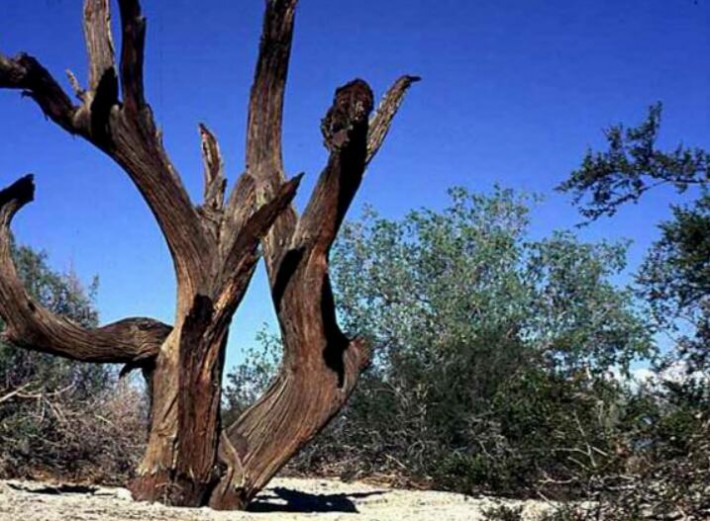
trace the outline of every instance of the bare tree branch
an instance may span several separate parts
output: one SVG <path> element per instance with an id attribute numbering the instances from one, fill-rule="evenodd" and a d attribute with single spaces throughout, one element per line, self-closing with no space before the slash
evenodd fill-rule
<path id="1" fill-rule="evenodd" d="M 87 51 L 89 59 L 89 87 L 82 97 L 84 102 L 79 118 L 88 127 L 92 142 L 103 148 L 110 148 L 111 138 L 109 124 L 109 115 L 112 108 L 118 104 L 118 80 L 115 67 L 115 58 L 110 23 L 110 12 L 108 0 L 84 0 L 84 29 Z"/>
<path id="2" fill-rule="evenodd" d="M 297 0 L 267 0 L 259 55 L 254 82 L 252 86 L 249 106 L 246 159 L 248 171 L 258 180 L 267 183 L 274 192 L 278 187 L 277 182 L 284 179 L 277 177 L 283 175 L 281 135 L 285 86 L 287 77 L 293 34 L 295 11 Z"/>
<path id="3" fill-rule="evenodd" d="M 118 163 L 132 179 L 152 211 L 170 248 L 178 280 L 178 304 L 174 328 L 146 319 L 130 319 L 89 331 L 53 315 L 33 302 L 20 283 L 11 258 L 10 222 L 16 211 L 32 199 L 33 183 L 28 177 L 0 193 L 0 308 L 8 325 L 8 337 L 30 348 L 80 360 L 126 362 L 126 370 L 141 364 L 151 397 L 151 424 L 148 447 L 131 488 L 135 498 L 181 505 L 202 505 L 207 497 L 215 508 L 244 507 L 284 463 L 325 426 L 346 401 L 370 355 L 362 340 L 347 338 L 337 323 L 327 257 L 367 166 L 381 146 L 407 90 L 417 77 L 403 76 L 389 90 L 372 119 L 373 96 L 369 85 L 358 79 L 337 90 L 334 101 L 321 125 L 329 158 L 300 221 L 292 203 L 301 176 L 286 182 L 282 153 L 282 117 L 297 0 L 268 0 L 248 114 L 245 173 L 238 179 L 225 205 L 225 177 L 217 139 L 205 126 L 200 127 L 205 177 L 204 202 L 195 208 L 168 156 L 144 93 L 143 72 L 146 26 L 138 0 L 118 0 L 121 18 L 121 52 L 117 75 L 111 32 L 109 0 L 84 0 L 84 20 L 90 77 L 85 91 L 71 74 L 69 79 L 81 103 L 76 107 L 53 78 L 35 59 L 23 54 L 12 60 L 0 56 L 0 88 L 18 89 L 35 99 L 47 116 L 73 134 L 81 135 Z M 264 395 L 222 434 L 220 415 L 220 389 L 229 324 L 255 269 L 261 241 L 284 346 L 284 360 L 278 376 Z M 227 466 L 215 469 L 217 459 Z"/>
<path id="4" fill-rule="evenodd" d="M 11 399 L 16 396 L 23 396 L 24 391 L 30 387 L 34 382 L 28 382 L 14 389 L 9 391 L 5 390 L 5 394 L 0 395 L 0 404 Z"/>
<path id="5" fill-rule="evenodd" d="M 200 124 L 199 128 L 204 169 L 204 203 L 199 209 L 205 225 L 210 228 L 216 239 L 219 236 L 224 210 L 224 199 L 226 187 L 226 179 L 224 173 L 224 166 L 216 137 L 204 124 Z"/>
<path id="6" fill-rule="evenodd" d="M 119 105 L 107 0 L 85 0 L 85 33 L 89 58 L 90 86 L 83 94 L 84 105 L 76 107 L 48 71 L 33 58 L 23 54 L 12 60 L 0 56 L 0 88 L 21 89 L 38 103 L 47 116 L 69 132 L 81 135 L 108 155 L 124 168 L 147 202 L 159 224 L 171 251 L 179 279 L 198 285 L 199 274 L 213 245 L 205 231 L 181 181 L 165 151 L 150 110 L 143 99 L 143 57 L 145 25 L 138 0 L 123 0 L 119 1 L 123 34 L 121 57 L 121 79 L 124 100 L 123 105 Z"/>
<path id="7" fill-rule="evenodd" d="M 223 225 L 221 229 L 220 242 L 220 251 L 223 258 L 231 248 L 239 231 L 244 225 L 255 209 L 256 205 L 256 185 L 253 177 L 247 173 L 243 173 L 238 179 L 230 194 L 225 211 Z"/>
<path id="8" fill-rule="evenodd" d="M 10 59 L 0 54 L 0 88 L 22 90 L 24 95 L 32 98 L 40 107 L 46 116 L 70 133 L 75 134 L 80 132 L 74 122 L 74 117 L 77 111 L 77 107 L 73 105 L 72 101 L 47 70 L 32 56 L 22 53 L 15 58 Z"/>
<path id="9" fill-rule="evenodd" d="M 370 163 L 381 147 L 391 126 L 393 119 L 401 105 L 408 90 L 412 84 L 421 80 L 421 77 L 406 75 L 399 78 L 390 88 L 384 96 L 370 122 L 370 126 L 367 150 L 368 148 L 366 164 Z"/>
<path id="10" fill-rule="evenodd" d="M 83 24 L 86 43 L 89 59 L 89 90 L 96 91 L 105 74 L 115 68 L 114 48 L 110 26 L 111 18 L 108 0 L 85 0 Z M 117 76 L 114 70 L 113 77 Z"/>
<path id="11" fill-rule="evenodd" d="M 259 257 L 257 251 L 260 241 L 268 232 L 276 219 L 291 202 L 295 195 L 302 177 L 302 173 L 284 184 L 274 198 L 255 212 L 241 228 L 223 262 L 222 275 L 222 287 L 215 306 L 219 313 L 217 323 L 223 320 L 231 320 L 233 313 L 245 293 Z"/>
<path id="12" fill-rule="evenodd" d="M 219 449 L 221 456 L 232 454 L 231 472 L 223 478 L 210 504 L 223 508 L 244 505 L 291 456 L 322 429 L 346 401 L 363 369 L 369 362 L 369 351 L 362 340 L 349 340 L 338 327 L 332 290 L 328 273 L 328 253 L 363 177 L 366 166 L 380 148 L 408 88 L 418 78 L 407 76 L 397 81 L 384 98 L 376 115 L 368 120 L 373 108 L 373 94 L 363 80 L 356 80 L 337 90 L 333 104 L 322 123 L 324 142 L 330 153 L 328 163 L 318 181 L 303 215 L 299 220 L 293 208 L 281 214 L 263 246 L 284 347 L 284 359 L 278 375 L 265 394 L 226 430 L 230 446 Z M 247 170 L 255 179 L 259 198 L 272 195 L 283 179 L 281 136 L 283 101 L 293 30 L 293 11 L 296 1 L 268 1 L 255 77 L 250 99 L 247 147 Z"/>
<path id="13" fill-rule="evenodd" d="M 204 167 L 204 205 L 218 211 L 223 209 L 224 203 L 225 185 L 226 181 L 223 170 L 223 162 L 217 140 L 213 133 L 203 124 L 199 124 L 199 128 L 201 139 L 201 144 Z"/>
<path id="14" fill-rule="evenodd" d="M 284 96 L 291 50 L 296 5 L 298 0 L 267 0 L 261 39 L 254 81 L 251 90 L 249 106 L 247 130 L 246 163 L 247 173 L 255 178 L 257 186 L 257 199 L 260 204 L 272 198 L 285 180 L 282 157 L 282 145 L 281 140 Z M 265 259 L 270 278 L 273 284 L 280 258 L 273 256 L 287 245 L 295 228 L 297 218 L 294 210 L 290 207 L 285 209 L 264 241 L 269 246 L 265 248 Z"/>
<path id="15" fill-rule="evenodd" d="M 11 253 L 11 235 L 9 227 L 14 216 L 18 210 L 33 199 L 34 185 L 31 176 L 26 176 L 0 192 L 0 311 L 6 324 L 5 339 L 24 348 L 53 354 L 76 360 L 92 362 L 128 363 L 145 360 L 158 354 L 160 346 L 171 330 L 170 326 L 148 318 L 135 318 L 127 319 L 95 329 L 87 329 L 65 319 L 56 316 L 36 302 L 27 294 L 15 269 Z"/>
<path id="16" fill-rule="evenodd" d="M 278 376 L 263 396 L 226 430 L 232 451 L 222 447 L 221 455 L 236 451 L 237 461 L 227 467 L 241 469 L 224 477 L 213 497 L 214 506 L 238 505 L 249 500 L 292 455 L 320 431 L 340 408 L 352 391 L 362 370 L 369 361 L 369 352 L 363 342 L 349 340 L 338 327 L 333 296 L 328 273 L 328 252 L 348 207 L 353 199 L 364 173 L 367 153 L 368 118 L 373 108 L 373 97 L 370 87 L 362 80 L 355 80 L 336 91 L 335 99 L 322 124 L 325 143 L 331 153 L 328 163 L 314 190 L 309 203 L 288 245 L 265 242 L 264 251 L 274 259 L 282 259 L 272 282 L 272 295 L 281 329 L 284 348 L 284 360 Z"/>
<path id="17" fill-rule="evenodd" d="M 191 285 L 200 285 L 204 267 L 215 244 L 204 231 L 196 209 L 192 204 L 180 178 L 164 150 L 160 134 L 155 125 L 152 113 L 144 98 L 143 69 L 146 25 L 138 0 L 119 0 L 122 34 L 121 62 L 120 66 L 123 103 L 121 110 L 111 114 L 110 120 L 112 140 L 111 147 L 105 151 L 123 166 L 148 203 L 156 218 L 171 250 L 179 282 Z"/>
<path id="18" fill-rule="evenodd" d="M 276 196 L 269 202 L 257 210 L 242 226 L 231 249 L 224 260 L 224 270 L 228 277 L 246 254 L 255 253 L 260 239 L 267 233 L 273 223 L 281 213 L 291 202 L 304 174 L 300 174 L 287 182 L 283 184 Z"/>
<path id="19" fill-rule="evenodd" d="M 120 63 L 122 92 L 125 106 L 128 111 L 136 112 L 146 105 L 144 96 L 143 70 L 146 27 L 146 22 L 141 13 L 140 1 L 136 0 L 119 0 L 122 34 L 121 65 Z"/>
<path id="20" fill-rule="evenodd" d="M 334 102 L 321 124 L 325 145 L 331 152 L 328 162 L 315 187 L 308 205 L 299 221 L 296 235 L 293 240 L 293 247 L 303 247 L 305 242 L 310 242 L 323 253 L 327 253 L 336 236 L 338 230 L 361 182 L 364 171 L 367 151 L 368 117 L 373 108 L 373 94 L 367 83 L 361 80 L 355 80 L 336 90 Z"/>
<path id="21" fill-rule="evenodd" d="M 66 69 L 65 73 L 75 95 L 77 99 L 78 99 L 84 103 L 86 102 L 86 90 L 82 88 L 81 84 L 75 75 L 70 69 Z"/>

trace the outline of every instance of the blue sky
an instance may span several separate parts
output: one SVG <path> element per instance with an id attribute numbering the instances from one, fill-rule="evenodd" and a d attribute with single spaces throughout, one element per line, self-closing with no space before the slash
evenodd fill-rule
<path id="1" fill-rule="evenodd" d="M 707 146 L 710 132 L 710 2 L 706 0 L 504 0 L 301 0 L 286 102 L 284 144 L 286 165 L 289 173 L 307 172 L 297 203 L 301 208 L 326 158 L 318 126 L 336 87 L 356 77 L 367 79 L 379 95 L 401 73 L 419 74 L 425 80 L 413 88 L 381 153 L 372 165 L 349 217 L 357 217 L 366 202 L 388 217 L 397 217 L 414 207 L 440 208 L 447 203 L 446 188 L 456 185 L 486 192 L 494 183 L 547 196 L 532 214 L 534 235 L 572 226 L 580 220 L 568 197 L 552 191 L 579 164 L 587 147 L 603 147 L 602 129 L 616 122 L 638 123 L 649 104 L 664 102 L 663 143 Z M 175 289 L 169 254 L 155 222 L 125 174 L 82 140 L 72 138 L 44 119 L 37 107 L 14 92 L 0 91 L 0 185 L 7 185 L 26 172 L 36 173 L 37 200 L 17 217 L 15 231 L 19 241 L 47 251 L 56 269 L 72 268 L 87 281 L 95 273 L 101 278 L 98 306 L 105 321 L 144 314 L 171 322 Z M 143 0 L 148 22 L 146 77 L 148 98 L 164 131 L 165 144 L 195 201 L 202 192 L 197 122 L 205 122 L 219 137 L 231 181 L 242 172 L 247 99 L 261 26 L 263 0 Z M 67 67 L 84 79 L 86 67 L 81 28 L 81 0 L 3 0 L 0 14 L 0 52 L 11 55 L 22 50 L 35 54 L 62 82 Z M 580 231 L 586 240 L 632 238 L 631 262 L 634 267 L 657 234 L 654 223 L 668 215 L 668 203 L 679 200 L 669 193 L 656 192 L 637 206 L 625 208 L 611 220 L 602 220 Z M 258 273 L 235 319 L 227 363 L 233 364 L 264 322 L 273 321 L 263 273 Z"/>

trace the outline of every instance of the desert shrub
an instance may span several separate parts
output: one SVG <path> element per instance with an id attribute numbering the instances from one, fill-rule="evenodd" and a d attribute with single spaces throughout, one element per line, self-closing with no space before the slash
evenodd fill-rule
<path id="1" fill-rule="evenodd" d="M 504 505 L 498 505 L 498 506 L 487 509 L 483 511 L 483 519 L 486 521 L 523 521 L 523 507 L 512 507 Z"/>
<path id="2" fill-rule="evenodd" d="M 599 491 L 596 509 L 599 518 L 620 521 L 630 519 L 685 519 L 689 521 L 697 521 L 710 518 L 710 416 L 708 406 L 709 386 L 705 386 L 703 399 L 696 395 L 698 384 L 693 384 L 694 392 L 692 396 L 685 395 L 681 384 L 668 383 L 659 389 L 652 391 L 655 409 L 653 415 L 641 430 L 632 433 L 630 437 L 636 445 L 636 451 L 627 461 L 632 462 L 620 477 L 618 487 L 605 489 Z"/>
<path id="3" fill-rule="evenodd" d="M 546 515 L 546 521 L 567 521 L 708 518 L 710 491 L 710 380 L 707 376 L 707 290 L 694 291 L 707 281 L 692 272 L 692 293 L 677 282 L 690 276 L 691 266 L 703 266 L 707 258 L 695 252 L 707 235 L 681 232 L 671 224 L 642 269 L 635 290 L 612 282 L 624 268 L 624 245 L 582 243 L 568 232 L 537 240 L 528 240 L 526 205 L 506 190 L 487 198 L 455 191 L 452 206 L 442 212 L 418 211 L 399 221 L 384 220 L 371 213 L 362 222 L 349 225 L 333 254 L 334 279 L 342 306 L 340 312 L 350 331 L 366 335 L 374 349 L 374 360 L 344 411 L 289 467 L 296 472 L 384 479 L 399 484 L 527 497 L 572 500 Z M 279 361 L 273 340 L 264 333 L 260 346 L 234 374 L 226 394 L 244 404 L 266 384 Z M 653 379 L 634 383 L 627 373 L 635 357 L 653 359 Z M 662 356 L 654 356 L 651 332 L 681 333 Z M 515 518 L 516 511 L 489 512 L 489 518 Z M 706 220 L 686 215 L 694 227 L 706 227 Z M 689 324 L 678 326 L 677 317 L 691 317 Z"/>
<path id="4" fill-rule="evenodd" d="M 654 329 L 664 334 L 670 345 L 656 368 L 656 386 L 643 390 L 647 412 L 642 423 L 624 433 L 634 450 L 625 484 L 603 494 L 599 504 L 605 519 L 634 519 L 644 517 L 690 519 L 706 519 L 710 517 L 708 501 L 710 454 L 708 447 L 708 420 L 710 412 L 710 205 L 709 153 L 704 149 L 680 144 L 666 150 L 660 147 L 662 105 L 658 103 L 650 107 L 646 119 L 634 127 L 616 125 L 606 130 L 607 150 L 588 151 L 581 164 L 559 188 L 572 193 L 582 215 L 591 221 L 614 215 L 616 211 L 631 202 L 643 202 L 649 190 L 673 192 L 684 202 L 671 206 L 672 218 L 659 224 L 660 237 L 651 247 L 637 276 L 639 295 L 647 304 Z"/>
<path id="5" fill-rule="evenodd" d="M 124 484 L 135 466 L 144 446 L 146 427 L 142 392 L 127 382 L 104 390 L 99 395 L 79 399 L 69 388 L 55 392 L 46 392 L 37 387 L 27 386 L 4 403 L 15 402 L 16 413 L 0 424 L 3 450 L 0 460 L 0 474 L 5 478 L 47 478 L 117 485 Z"/>
<path id="6" fill-rule="evenodd" d="M 93 364 L 82 364 L 0 343 L 0 477 L 38 477 L 49 476 L 116 483 L 126 477 L 140 449 L 145 431 L 144 409 L 140 391 L 126 383 L 119 384 L 115 368 Z M 88 327 L 97 325 L 98 314 L 93 303 L 96 286 L 95 281 L 87 292 L 74 274 L 59 274 L 49 268 L 45 254 L 39 254 L 26 247 L 18 247 L 13 251 L 18 272 L 31 296 L 54 312 Z"/>
<path id="7" fill-rule="evenodd" d="M 629 393 L 610 372 L 625 373 L 634 358 L 649 355 L 652 345 L 630 289 L 615 286 L 611 280 L 624 269 L 624 244 L 585 244 L 568 233 L 556 233 L 542 240 L 529 240 L 527 201 L 504 189 L 486 197 L 454 189 L 451 206 L 440 212 L 415 211 L 401 221 L 382 219 L 370 212 L 362 222 L 348 225 L 333 253 L 332 265 L 341 315 L 349 331 L 367 336 L 374 350 L 374 361 L 345 410 L 294 463 L 296 470 L 335 473 L 348 477 L 375 477 L 466 492 L 485 491 L 499 494 L 565 496 L 579 494 L 591 477 L 621 465 L 614 432 L 633 418 L 633 402 Z M 227 396 L 265 381 L 248 378 L 251 370 L 274 367 L 257 356 L 238 369 Z"/>

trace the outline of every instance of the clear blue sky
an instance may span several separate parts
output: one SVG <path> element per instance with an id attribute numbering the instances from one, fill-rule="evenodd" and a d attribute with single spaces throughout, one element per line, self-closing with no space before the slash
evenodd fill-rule
<path id="1" fill-rule="evenodd" d="M 297 203 L 301 208 L 326 158 L 318 127 L 335 87 L 357 76 L 368 80 L 379 95 L 400 73 L 420 74 L 425 80 L 413 88 L 382 151 L 370 169 L 350 216 L 356 218 L 365 202 L 394 218 L 417 206 L 438 208 L 446 204 L 446 188 L 455 185 L 487 191 L 494 183 L 543 194 L 548 198 L 533 212 L 534 234 L 570 227 L 580 220 L 568 197 L 551 191 L 579 162 L 587 148 L 603 146 L 602 129 L 615 122 L 640 122 L 649 103 L 664 102 L 664 143 L 707 146 L 710 133 L 710 2 L 706 0 L 455 0 L 302 0 L 298 15 L 285 118 L 285 158 L 289 173 L 307 172 Z M 48 251 L 56 269 L 74 268 L 86 281 L 95 273 L 102 278 L 98 303 L 104 321 L 131 315 L 148 315 L 171 321 L 175 291 L 171 263 L 161 235 L 140 196 L 122 172 L 82 140 L 71 138 L 44 118 L 30 100 L 21 100 L 17 91 L 0 91 L 0 184 L 7 185 L 26 172 L 36 173 L 37 201 L 20 213 L 15 229 L 19 241 Z M 143 0 L 148 22 L 146 77 L 148 98 L 164 131 L 165 144 L 193 197 L 202 194 L 197 122 L 203 121 L 219 136 L 230 180 L 242 171 L 247 97 L 257 50 L 263 0 Z M 0 50 L 7 55 L 24 50 L 36 55 L 63 82 L 66 67 L 85 79 L 85 57 L 81 27 L 81 0 L 3 0 L 0 12 Z M 581 231 L 585 239 L 633 238 L 631 261 L 634 266 L 657 233 L 654 223 L 668 214 L 669 194 L 658 192 L 636 207 L 625 208 L 612 220 L 603 220 Z M 264 278 L 260 273 L 235 319 L 228 362 L 239 360 L 239 349 L 249 344 L 262 323 L 273 321 Z"/>

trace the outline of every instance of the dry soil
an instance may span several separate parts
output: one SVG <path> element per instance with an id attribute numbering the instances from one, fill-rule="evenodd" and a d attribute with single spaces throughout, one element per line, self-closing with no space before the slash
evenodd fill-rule
<path id="1" fill-rule="evenodd" d="M 196 509 L 173 508 L 160 505 L 132 501 L 126 489 L 13 481 L 0 482 L 0 521 L 227 521 L 306 521 L 473 521 L 482 519 L 482 512 L 499 504 L 495 499 L 442 492 L 402 490 L 329 480 L 287 479 L 276 479 L 255 501 L 248 512 L 217 512 L 206 508 Z M 531 501 L 524 502 L 506 501 L 508 506 L 524 506 L 525 519 L 534 520 L 543 512 L 555 506 L 543 502 Z"/>

